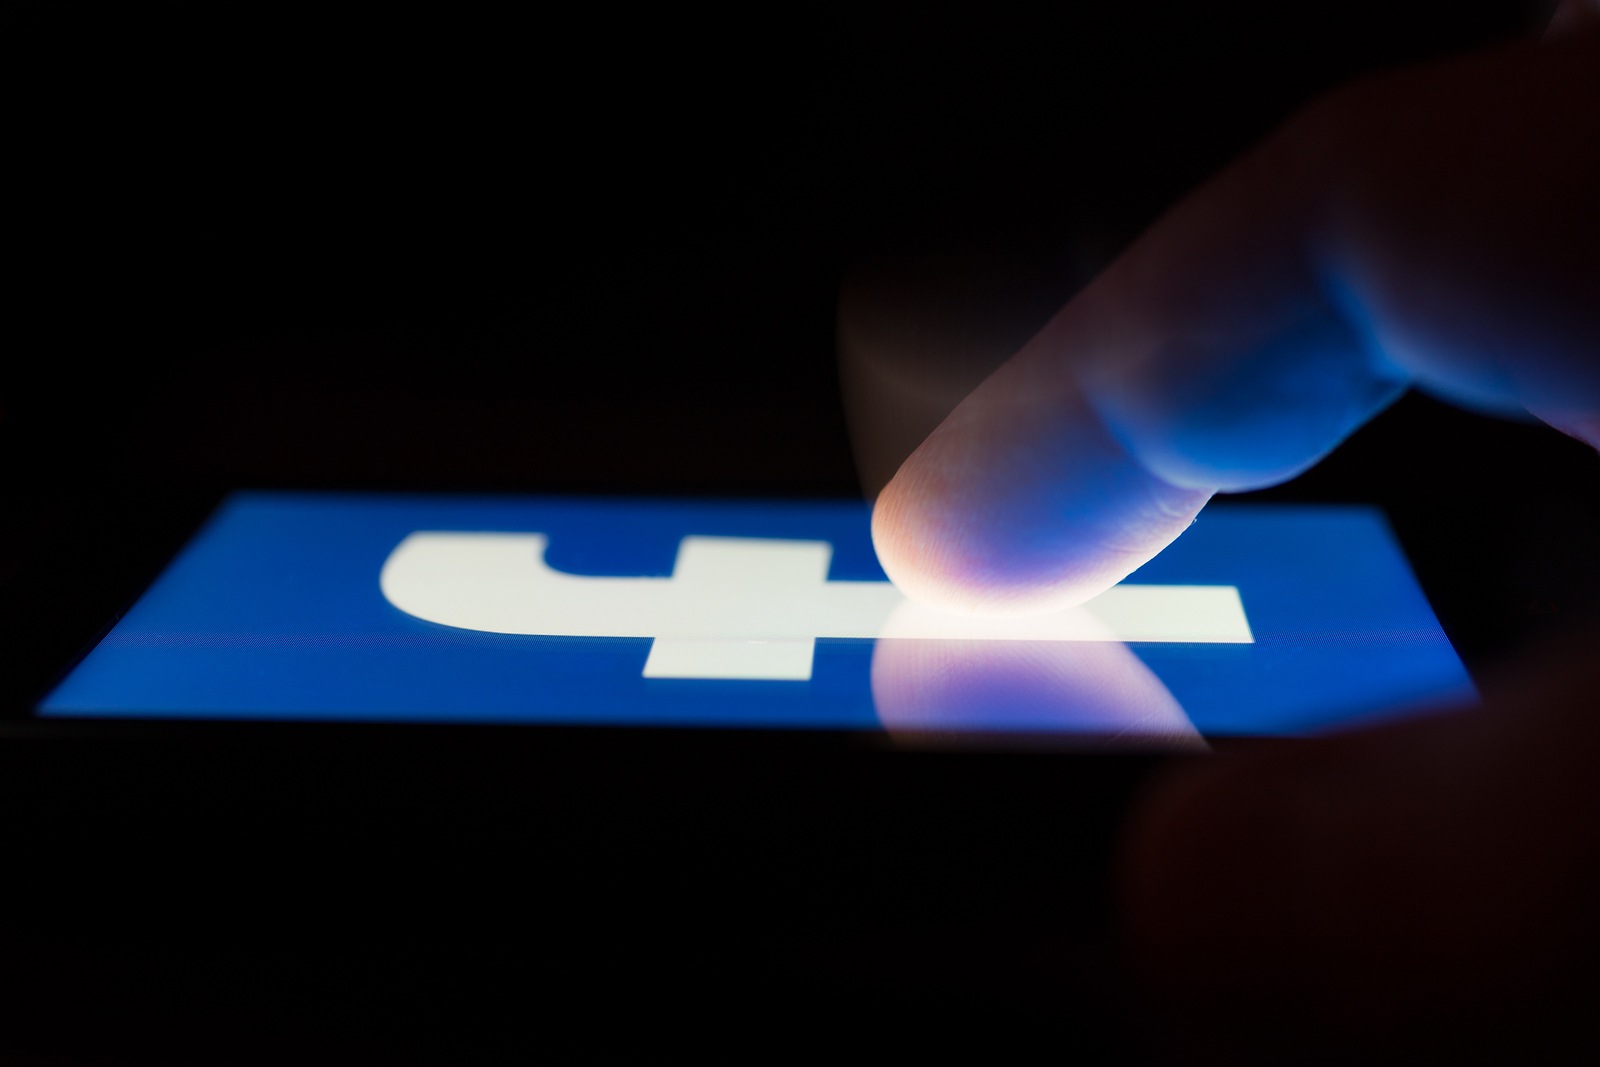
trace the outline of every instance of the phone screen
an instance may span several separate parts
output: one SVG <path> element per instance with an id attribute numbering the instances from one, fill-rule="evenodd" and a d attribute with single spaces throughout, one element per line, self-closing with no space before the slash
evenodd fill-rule
<path id="1" fill-rule="evenodd" d="M 871 546 L 868 506 L 857 502 L 754 502 L 245 492 L 231 495 L 154 583 L 36 710 L 47 717 L 549 724 L 1042 734 L 1174 740 L 1221 735 L 1300 735 L 1475 699 L 1472 686 L 1380 512 L 1357 506 L 1212 505 L 1167 551 L 1098 599 L 1068 611 L 1022 619 L 974 619 L 909 604 L 886 579 Z"/>

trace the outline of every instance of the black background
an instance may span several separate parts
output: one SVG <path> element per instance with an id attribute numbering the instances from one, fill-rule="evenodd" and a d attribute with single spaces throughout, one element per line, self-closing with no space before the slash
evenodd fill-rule
<path id="1" fill-rule="evenodd" d="M 563 10 L 513 24 L 252 9 L 224 17 L 100 20 L 20 34 L 35 51 L 13 136 L 15 308 L 0 392 L 0 464 L 18 499 L 6 535 L 25 544 L 39 536 L 40 499 L 104 483 L 213 491 L 241 485 L 527 489 L 531 491 L 850 495 L 858 492 L 836 380 L 834 305 L 841 277 L 864 258 L 975 248 L 1039 265 L 1065 298 L 1179 196 L 1321 91 L 1353 77 L 1530 34 L 1543 10 L 1536 3 L 1353 4 L 1311 12 L 1275 4 L 815 6 L 756 14 Z M 1596 502 L 1565 499 L 1594 472 L 1585 451 L 1536 428 L 1500 426 L 1413 399 L 1282 494 L 1390 504 L 1403 531 L 1502 523 L 1520 542 L 1485 548 L 1504 560 L 1539 558 L 1538 529 L 1595 513 Z M 1560 591 L 1502 592 L 1501 616 Z M 1512 642 L 1509 625 L 1485 649 Z"/>
<path id="2" fill-rule="evenodd" d="M 1320 91 L 1350 77 L 1507 38 L 1535 21 L 1525 4 L 1344 5 L 1312 14 L 1265 2 L 1216 5 L 839 5 L 749 15 L 568 11 L 511 25 L 256 12 L 213 21 L 95 23 L 56 31 L 19 108 L 23 134 L 9 168 L 27 190 L 11 204 L 23 235 L 17 311 L 39 333 L 14 338 L 4 398 L 7 420 L 51 478 L 121 476 L 206 483 L 467 484 L 589 491 L 849 492 L 853 486 L 834 383 L 834 300 L 842 273 L 865 254 L 976 241 L 1062 262 L 1062 298 L 1173 201 Z"/>
<path id="3" fill-rule="evenodd" d="M 1060 276 L 1062 300 L 1182 194 L 1322 90 L 1359 75 L 1528 34 L 1539 4 L 847 5 L 714 12 L 541 9 L 512 24 L 453 17 L 228 8 L 228 14 L 24 25 L 14 39 L 29 55 L 9 137 L 14 277 L 0 400 L 0 460 L 8 488 L 3 563 L 8 590 L 54 585 L 66 616 L 96 578 L 43 571 L 35 562 L 104 490 L 154 508 L 171 495 L 240 485 L 839 496 L 859 493 L 835 377 L 834 298 L 852 264 L 901 249 L 1008 248 Z M 619 831 L 637 799 L 618 770 L 609 816 L 554 817 L 560 791 L 542 795 L 544 847 L 584 856 L 583 830 L 609 827 L 595 868 L 700 902 L 687 933 L 662 911 L 641 919 L 512 877 L 523 836 L 509 816 L 477 826 L 347 797 L 345 815 L 252 816 L 248 833 L 180 788 L 160 811 L 187 813 L 181 844 L 116 823 L 88 868 L 112 897 L 129 881 L 164 886 L 131 913 L 78 897 L 76 934 L 30 933 L 4 992 L 39 1032 L 23 1044 L 113 1062 L 146 1045 L 224 1061 L 269 1048 L 446 1058 L 463 1028 L 498 1048 L 527 1049 L 568 1005 L 619 1002 L 612 1027 L 669 984 L 678 1026 L 726 1027 L 715 1005 L 749 973 L 746 1008 L 769 982 L 797 1003 L 826 1004 L 812 1020 L 935 1014 L 987 1019 L 1025 983 L 1032 1024 L 1071 1027 L 1086 1046 L 1140 1055 L 1126 1015 L 1063 1006 L 1055 990 L 1091 990 L 1102 956 L 1061 957 L 1019 969 L 983 924 L 964 926 L 932 906 L 884 932 L 882 886 L 911 884 L 916 862 L 841 867 L 825 845 L 799 846 L 812 816 L 796 814 L 746 888 L 830 865 L 827 920 L 795 921 L 798 889 L 736 930 L 704 901 L 717 850 L 653 823 Z M 1417 398 L 1404 401 L 1315 471 L 1268 496 L 1378 501 L 1389 509 L 1450 632 L 1475 667 L 1600 603 L 1600 574 L 1582 536 L 1600 517 L 1594 454 L 1537 426 L 1494 423 Z M 957 866 L 962 846 L 1005 852 L 1012 873 L 1036 869 L 1101 871 L 1109 815 L 1095 808 L 1051 851 L 1038 828 L 969 827 L 954 847 L 925 825 L 923 846 Z M 1044 884 L 966 904 L 1011 915 L 1010 945 L 1048 896 Z M 452 864 L 502 888 L 484 897 L 419 890 Z M 121 801 L 94 792 L 113 758 L 80 772 L 82 829 Z M 171 903 L 178 853 L 187 877 L 209 868 L 215 847 L 216 880 L 189 905 Z M 724 973 L 702 1001 L 681 991 L 700 953 Z M 1016 787 L 996 811 L 1068 801 L 1037 784 Z M 428 787 L 435 799 L 480 774 L 458 766 Z M 1097 874 L 1059 899 L 1101 908 Z M 363 759 L 355 742 L 323 758 L 330 776 Z M 557 937 L 526 913 L 581 916 Z M 490 996 L 483 975 L 503 967 L 522 977 Z M 102 569 L 117 567 L 118 529 L 106 527 Z M 97 1026 L 58 1010 L 80 992 Z M 362 902 L 397 882 L 413 887 L 380 907 Z M 393 792 L 397 776 L 366 769 L 360 782 Z M 203 920 L 221 900 L 244 901 L 228 920 Z M 8 794 L 38 811 L 34 777 Z M 319 911 L 319 878 L 343 904 Z M 315 823 L 317 845 L 302 853 L 293 841 Z"/>

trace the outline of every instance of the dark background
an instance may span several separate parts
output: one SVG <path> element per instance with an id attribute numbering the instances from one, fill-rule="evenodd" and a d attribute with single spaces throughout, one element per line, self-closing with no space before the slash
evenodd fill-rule
<path id="1" fill-rule="evenodd" d="M 1322 90 L 1354 76 L 1509 38 L 1537 21 L 1528 3 L 1343 4 L 1313 13 L 1266 2 L 1213 5 L 816 5 L 752 15 L 565 11 L 517 25 L 255 12 L 214 21 L 140 19 L 56 29 L 24 98 L 10 169 L 28 192 L 11 203 L 24 239 L 16 310 L 39 333 L 13 339 L 4 396 L 7 424 L 34 440 L 49 477 L 132 477 L 215 483 L 487 485 L 589 491 L 850 492 L 851 474 L 834 385 L 833 303 L 842 273 L 866 253 L 977 241 L 1056 259 L 1081 281 L 1187 190 Z"/>
<path id="2" fill-rule="evenodd" d="M 498 489 L 556 492 L 850 495 L 859 492 L 835 376 L 834 299 L 851 265 L 904 250 L 1009 249 L 1061 277 L 1062 300 L 1176 199 L 1319 92 L 1351 77 L 1528 34 L 1543 4 L 1344 4 L 822 5 L 732 13 L 541 10 L 516 23 L 259 8 L 163 21 L 144 14 L 21 29 L 13 38 L 30 56 L 9 139 L 14 278 L 0 393 L 0 468 L 7 486 L 2 563 L 8 593 L 51 587 L 66 618 L 96 582 L 94 565 L 71 577 L 35 563 L 105 491 L 139 508 L 235 486 Z M 522 987 L 484 1000 L 438 979 L 442 971 L 525 967 L 542 933 L 504 926 L 508 890 L 482 912 L 458 894 L 439 913 L 407 896 L 402 917 L 352 899 L 441 864 L 509 877 L 518 840 L 505 820 L 474 830 L 378 804 L 359 815 L 295 817 L 324 827 L 311 854 L 263 874 L 247 855 L 290 856 L 292 831 L 258 818 L 249 843 L 219 846 L 214 886 L 267 885 L 230 920 L 207 927 L 208 906 L 155 912 L 165 927 L 104 947 L 141 918 L 124 913 L 34 941 L 0 993 L 45 1022 L 27 1049 L 81 1048 L 88 1062 L 121 1062 L 126 1049 L 182 1033 L 198 1061 L 242 1035 L 328 1049 L 447 1050 L 462 1019 L 490 1036 L 550 1022 L 517 1014 Z M 1417 398 L 1402 402 L 1318 469 L 1269 497 L 1378 501 L 1391 514 L 1448 629 L 1473 667 L 1490 662 L 1600 603 L 1600 572 L 1584 536 L 1600 519 L 1594 454 L 1538 426 L 1494 423 Z M 1013 974 L 969 1012 L 982 1024 L 1025 976 L 1082 994 L 1097 985 L 1092 964 L 1028 948 L 1029 970 L 927 910 L 886 930 L 859 917 L 895 860 L 835 874 L 853 882 L 856 924 L 820 940 L 779 903 L 758 925 L 789 932 L 772 944 L 705 927 L 652 942 L 666 916 L 561 939 L 551 980 L 630 1004 L 679 974 L 661 954 L 702 955 L 773 983 L 795 997 L 832 990 L 829 1012 L 958 1015 L 967 995 L 931 989 L 963 966 Z M 1073 1027 L 1086 1047 L 1130 1051 L 1129 1021 L 1091 998 L 1062 1018 L 1047 989 L 1024 1012 L 1035 1025 Z M 138 881 L 179 847 L 123 827 L 95 878 Z M 705 895 L 673 850 L 658 844 L 599 866 L 655 885 L 672 868 L 681 898 Z M 1016 871 L 1041 862 L 1062 878 L 1074 862 L 1029 828 L 998 835 L 970 826 L 963 841 L 999 836 Z M 1044 886 L 981 900 L 1020 930 L 1047 895 Z M 76 988 L 111 1027 L 94 1032 L 45 1009 Z M 325 868 L 348 906 L 331 918 L 300 893 Z M 828 848 L 772 845 L 771 871 L 823 865 Z M 620 929 L 654 947 L 653 970 L 617 948 Z M 185 842 L 240 835 L 191 815 Z M 1013 815 L 1051 796 L 1036 782 L 1008 796 Z M 98 567 L 116 571 L 120 529 L 106 526 Z M 595 918 L 575 891 L 538 905 Z M 335 928 L 365 931 L 338 951 L 319 951 Z M 459 766 L 430 785 L 434 796 L 475 775 Z M 361 860 L 340 859 L 346 838 L 367 840 Z M 658 841 L 659 821 L 622 839 Z M 492 862 L 459 841 L 494 842 Z M 85 821 L 116 799 L 90 796 Z M 560 854 L 583 851 L 570 824 Z M 702 1014 L 673 1012 L 691 1032 Z"/>
<path id="3" fill-rule="evenodd" d="M 13 135 L 14 311 L 0 391 L 0 468 L 15 492 L 46 496 L 89 485 L 499 488 L 531 491 L 850 495 L 858 491 L 838 395 L 833 308 L 841 277 L 864 258 L 976 248 L 1037 264 L 1066 298 L 1174 200 L 1321 91 L 1356 76 L 1533 33 L 1544 6 L 1520 2 L 1345 4 L 1311 11 L 1274 3 L 1097 5 L 818 5 L 745 14 L 562 9 L 513 24 L 256 8 L 208 18 L 87 20 L 18 34 L 34 52 Z M 1476 509 L 1462 520 L 1481 524 L 1502 489 L 1539 482 L 1533 501 L 1594 473 L 1581 449 L 1524 427 L 1501 427 L 1410 401 L 1287 494 Z M 1538 555 L 1520 543 L 1501 558 Z"/>

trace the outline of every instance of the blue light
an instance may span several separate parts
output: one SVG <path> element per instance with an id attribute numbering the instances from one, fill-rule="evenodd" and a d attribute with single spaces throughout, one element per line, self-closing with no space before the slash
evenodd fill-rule
<path id="1" fill-rule="evenodd" d="M 481 632 L 425 622 L 394 607 L 379 590 L 378 574 L 398 544 L 418 530 L 541 532 L 549 535 L 548 564 L 569 574 L 668 577 L 685 535 L 831 542 L 830 581 L 882 581 L 863 503 L 742 503 L 379 495 L 241 493 L 231 497 L 160 579 L 37 710 L 47 716 L 761 726 L 879 729 L 885 670 L 871 640 L 821 638 L 809 680 L 792 682 L 644 677 L 649 638 L 553 637 Z M 1236 586 L 1255 638 L 1252 644 L 1147 643 L 1063 646 L 1035 657 L 1012 642 L 972 654 L 955 647 L 961 668 L 916 689 L 939 729 L 1107 730 L 1094 704 L 1118 700 L 1178 709 L 1203 734 L 1299 734 L 1405 712 L 1430 703 L 1471 701 L 1474 690 L 1378 511 L 1356 506 L 1211 506 L 1169 549 L 1128 580 L 1137 584 Z M 1114 664 L 1117 683 L 1076 684 Z M 883 718 L 903 726 L 902 710 L 883 706 Z M 1042 703 L 1077 701 L 1058 716 Z"/>

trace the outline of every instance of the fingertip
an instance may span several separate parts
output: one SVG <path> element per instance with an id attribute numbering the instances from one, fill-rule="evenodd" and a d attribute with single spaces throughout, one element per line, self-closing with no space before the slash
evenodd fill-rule
<path id="1" fill-rule="evenodd" d="M 913 453 L 878 497 L 872 520 L 874 542 L 886 574 L 913 600 L 951 610 L 990 615 L 1018 615 L 1065 609 L 1099 594 L 1138 568 L 1188 528 L 1211 492 L 1174 486 L 1153 476 L 1108 433 L 1070 379 L 1014 361 L 978 389 Z"/>
<path id="2" fill-rule="evenodd" d="M 1031 507 L 1010 508 L 1010 501 L 977 494 L 931 492 L 898 476 L 879 497 L 872 519 L 872 534 L 879 560 L 890 580 L 912 601 L 944 610 L 993 617 L 1033 615 L 1071 608 L 1105 592 L 1146 562 L 1185 530 L 1210 494 L 1196 492 L 1192 510 L 1178 517 L 1163 513 L 1157 523 L 1132 513 L 1114 541 L 1104 534 L 1112 513 L 1141 510 L 1102 501 L 1096 521 L 1079 521 L 1056 515 L 1041 519 Z"/>

